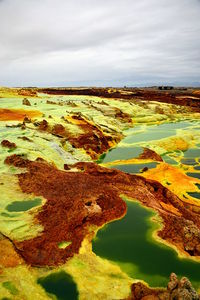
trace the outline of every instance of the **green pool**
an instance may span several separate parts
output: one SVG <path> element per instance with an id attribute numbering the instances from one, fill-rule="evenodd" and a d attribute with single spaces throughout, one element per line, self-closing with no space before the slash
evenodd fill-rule
<path id="1" fill-rule="evenodd" d="M 123 219 L 112 222 L 99 231 L 93 243 L 93 251 L 98 255 L 112 261 L 120 266 L 123 271 L 133 278 L 144 280 L 152 286 L 166 286 L 171 272 L 175 272 L 178 276 L 187 276 L 192 282 L 195 287 L 200 287 L 200 264 L 188 259 L 183 259 L 179 258 L 175 250 L 154 240 L 152 236 L 153 231 L 159 226 L 149 219 L 154 215 L 153 210 L 148 210 L 135 202 L 127 201 L 128 210 L 126 215 Z M 132 157 L 137 157 L 141 152 L 141 148 L 139 142 L 147 142 L 171 136 L 176 136 L 178 129 L 191 131 L 194 125 L 193 120 L 144 127 L 145 131 L 139 126 L 140 132 L 136 128 L 132 128 L 127 131 L 127 137 L 114 149 L 108 152 L 103 158 L 103 162 L 110 162 L 122 159 L 128 159 Z M 162 157 L 165 162 L 174 165 L 178 165 L 178 159 L 176 162 L 176 157 L 181 156 L 181 164 L 190 165 L 195 165 L 196 172 L 187 174 L 199 179 L 200 174 L 198 164 L 194 159 L 200 157 L 200 148 L 194 148 L 184 152 L 179 151 L 164 153 Z M 153 163 L 135 164 L 113 165 L 112 168 L 116 168 L 129 173 L 136 173 L 141 172 L 141 169 L 145 167 L 152 168 L 156 167 L 157 163 Z M 194 198 L 199 199 L 200 193 L 188 193 Z"/>
<path id="2" fill-rule="evenodd" d="M 19 212 L 26 211 L 32 208 L 41 204 L 42 202 L 43 201 L 39 198 L 34 198 L 36 199 L 33 199 L 25 201 L 24 200 L 22 201 L 15 201 L 8 205 L 6 208 L 9 212 Z"/>
<path id="3" fill-rule="evenodd" d="M 112 261 L 120 266 L 123 271 L 133 278 L 141 279 L 144 280 L 152 286 L 166 286 L 171 272 L 175 272 L 179 276 L 188 276 L 195 287 L 200 287 L 200 264 L 188 259 L 181 259 L 173 249 L 156 241 L 152 237 L 152 232 L 159 226 L 154 222 L 149 219 L 155 214 L 152 211 L 141 206 L 139 203 L 135 202 L 126 201 L 128 210 L 126 216 L 120 220 L 115 221 L 107 225 L 102 229 L 98 231 L 97 237 L 93 240 L 93 251 L 98 255 Z"/>
<path id="4" fill-rule="evenodd" d="M 42 287 L 51 295 L 49 296 L 54 296 L 51 298 L 55 299 L 55 295 L 57 300 L 77 300 L 78 298 L 78 291 L 75 283 L 70 275 L 63 271 L 59 272 L 53 273 L 45 277 L 42 277 L 38 279 L 38 283 L 42 285 Z"/>

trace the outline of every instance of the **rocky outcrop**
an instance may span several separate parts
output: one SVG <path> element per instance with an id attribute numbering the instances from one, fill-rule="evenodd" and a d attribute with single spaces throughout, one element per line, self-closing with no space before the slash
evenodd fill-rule
<path id="1" fill-rule="evenodd" d="M 184 245 L 184 249 L 189 253 L 193 256 L 200 256 L 200 229 L 196 226 L 195 226 L 193 222 L 189 221 L 188 220 L 186 226 L 183 227 Z"/>
<path id="2" fill-rule="evenodd" d="M 24 98 L 22 102 L 22 104 L 27 106 L 31 106 L 31 105 L 30 101 L 26 98 Z"/>
<path id="3" fill-rule="evenodd" d="M 17 147 L 16 144 L 7 140 L 3 140 L 1 143 L 2 146 L 5 147 L 10 148 L 8 149 L 13 149 Z"/>
<path id="4" fill-rule="evenodd" d="M 52 126 L 44 119 L 43 121 L 39 122 L 35 122 L 34 125 L 41 131 L 45 131 L 57 136 L 61 138 L 65 138 L 71 143 L 72 147 L 77 148 L 81 148 L 85 150 L 87 154 L 91 156 L 92 159 L 96 159 L 110 148 L 110 142 L 114 141 L 115 143 L 121 139 L 122 135 L 115 136 L 105 135 L 101 129 L 90 122 L 84 118 L 81 114 L 79 114 L 70 116 L 75 123 L 77 122 L 77 126 L 79 126 L 83 132 L 82 134 L 75 135 L 70 132 L 61 124 L 56 124 Z"/>
<path id="5" fill-rule="evenodd" d="M 163 160 L 159 154 L 158 154 L 154 151 L 148 148 L 144 148 L 143 153 L 140 154 L 138 158 L 141 159 L 150 159 L 154 161 L 160 161 L 162 162 Z"/>
<path id="6" fill-rule="evenodd" d="M 192 286 L 191 282 L 185 277 L 183 277 L 179 280 L 174 272 L 170 276 L 170 280 L 168 284 L 167 289 L 156 289 L 150 288 L 141 282 L 135 283 L 131 286 L 131 296 L 126 300 L 199 300 L 200 298 L 198 294 Z"/>
<path id="7" fill-rule="evenodd" d="M 16 90 L 18 94 L 19 95 L 31 97 L 37 97 L 37 88 L 23 88 L 19 89 L 16 89 Z"/>

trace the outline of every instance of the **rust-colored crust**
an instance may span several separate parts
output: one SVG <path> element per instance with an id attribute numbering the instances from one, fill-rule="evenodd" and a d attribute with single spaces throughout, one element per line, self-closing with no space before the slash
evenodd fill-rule
<path id="1" fill-rule="evenodd" d="M 154 151 L 148 148 L 144 148 L 143 152 L 140 154 L 138 158 L 141 159 L 150 159 L 154 161 L 160 161 L 162 162 L 163 160 L 161 156 Z"/>
<path id="2" fill-rule="evenodd" d="M 35 238 L 21 242 L 14 241 L 16 247 L 25 260 L 32 265 L 55 265 L 64 263 L 69 257 L 78 252 L 84 237 L 88 235 L 92 225 L 100 226 L 115 219 L 123 217 L 126 212 L 126 203 L 120 198 L 120 194 L 139 200 L 143 205 L 153 208 L 158 211 L 164 222 L 164 228 L 158 233 L 162 238 L 169 241 L 183 251 L 187 251 L 184 246 L 189 242 L 185 240 L 185 233 L 184 228 L 192 226 L 198 231 L 200 226 L 199 212 L 193 211 L 193 204 L 189 207 L 185 207 L 182 201 L 166 188 L 156 181 L 146 179 L 140 176 L 127 174 L 117 170 L 106 169 L 94 163 L 78 163 L 72 166 L 78 169 L 76 172 L 64 171 L 59 170 L 44 161 L 33 161 L 26 160 L 17 155 L 12 155 L 5 160 L 5 163 L 20 167 L 27 168 L 27 172 L 18 174 L 19 184 L 24 193 L 33 193 L 37 196 L 42 196 L 48 200 L 36 217 L 36 222 L 40 222 L 43 226 L 44 230 L 42 234 Z M 192 255 L 199 255 L 200 251 L 198 250 L 199 240 L 198 235 L 193 237 L 190 242 L 193 246 L 193 252 L 186 252 Z M 65 249 L 59 249 L 58 244 L 63 241 L 71 241 L 72 243 Z M 175 210 L 169 211 L 170 204 Z"/>
<path id="3" fill-rule="evenodd" d="M 2 139 L 1 144 L 3 147 L 8 147 L 6 148 L 12 149 L 17 147 L 16 144 L 7 140 L 3 140 Z"/>
<path id="4" fill-rule="evenodd" d="M 23 261 L 21 257 L 18 254 L 11 241 L 5 237 L 3 236 L 1 237 L 0 238 L 0 270 L 4 267 L 14 267 L 18 265 L 23 263 Z"/>

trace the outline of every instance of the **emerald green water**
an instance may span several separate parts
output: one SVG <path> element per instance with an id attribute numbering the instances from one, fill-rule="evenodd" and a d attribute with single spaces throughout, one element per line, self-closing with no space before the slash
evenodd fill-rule
<path id="1" fill-rule="evenodd" d="M 40 198 L 36 198 L 32 200 L 22 201 L 15 201 L 8 205 L 6 208 L 9 212 L 19 212 L 26 211 L 32 208 L 41 204 L 42 202 Z"/>
<path id="2" fill-rule="evenodd" d="M 200 193 L 198 192 L 188 192 L 189 195 L 195 198 L 200 199 Z"/>
<path id="3" fill-rule="evenodd" d="M 138 157 L 143 151 L 143 147 L 141 147 L 139 143 L 148 142 L 154 141 L 173 136 L 176 136 L 177 130 L 182 129 L 187 130 L 193 128 L 194 124 L 188 121 L 181 121 L 181 122 L 161 124 L 159 125 L 154 125 L 143 127 L 139 126 L 126 130 L 126 135 L 127 135 L 119 145 L 119 146 L 115 148 L 110 150 L 107 154 L 103 154 L 99 162 L 107 163 L 108 162 L 112 162 L 116 160 L 122 160 L 134 158 Z M 190 165 L 195 164 L 194 158 L 198 158 L 200 155 L 200 148 L 194 148 L 188 150 L 184 152 L 180 151 L 176 151 L 167 153 L 167 152 L 162 155 L 163 160 L 167 163 L 172 165 L 176 165 L 179 163 L 175 159 L 171 158 L 170 155 L 176 153 L 177 156 L 184 156 L 181 163 Z"/>
<path id="4" fill-rule="evenodd" d="M 200 264 L 188 259 L 183 259 L 179 258 L 175 250 L 154 240 L 151 235 L 158 225 L 149 219 L 155 214 L 135 202 L 127 201 L 128 210 L 126 215 L 123 219 L 112 222 L 99 231 L 96 238 L 93 242 L 93 251 L 98 255 L 112 261 L 120 266 L 123 271 L 133 278 L 141 279 L 153 286 L 166 286 L 171 272 L 175 272 L 179 276 L 187 276 L 192 282 L 195 287 L 200 287 Z M 132 128 L 127 131 L 127 135 L 119 146 L 112 150 L 102 157 L 103 162 L 110 162 L 123 159 L 124 160 L 139 156 L 142 151 L 139 142 L 146 142 L 160 139 L 176 135 L 178 129 L 191 130 L 193 123 L 183 121 L 181 122 L 150 126 L 147 126 L 145 131 L 142 131 L 142 127 L 139 128 L 141 132 L 138 132 L 137 128 Z M 194 160 L 200 156 L 200 149 L 194 148 L 183 152 L 181 151 L 167 152 L 162 155 L 164 161 L 172 165 L 178 165 L 180 161 L 175 159 L 181 156 L 181 163 L 187 165 L 194 165 L 196 170 L 199 171 L 199 164 Z M 112 168 L 116 168 L 122 171 L 130 173 L 139 173 L 144 167 L 151 168 L 156 167 L 157 163 L 153 163 L 135 164 L 113 165 Z M 200 179 L 200 172 L 188 173 L 187 175 Z M 200 193 L 196 192 L 194 193 L 187 193 L 198 200 Z M 200 190 L 200 185 L 197 184 L 197 185 Z"/>
<path id="5" fill-rule="evenodd" d="M 61 300 L 77 300 L 78 298 L 78 291 L 75 283 L 70 275 L 63 271 L 62 271 L 55 273 L 51 274 L 46 277 L 43 277 L 38 279 L 38 283 L 50 294 L 56 295 L 56 299 Z"/>
<path id="6" fill-rule="evenodd" d="M 128 209 L 125 217 L 120 220 L 115 221 L 107 225 L 101 230 L 99 230 L 97 236 L 93 242 L 93 250 L 97 255 L 110 260 L 119 265 L 123 271 L 133 278 L 141 279 L 146 281 L 152 286 L 166 286 L 171 272 L 175 272 L 179 276 L 188 276 L 196 288 L 200 286 L 200 264 L 188 259 L 180 259 L 175 251 L 169 247 L 155 241 L 152 237 L 152 232 L 157 228 L 157 224 L 149 220 L 154 214 L 152 211 L 143 207 L 139 204 L 135 202 L 126 201 Z"/>

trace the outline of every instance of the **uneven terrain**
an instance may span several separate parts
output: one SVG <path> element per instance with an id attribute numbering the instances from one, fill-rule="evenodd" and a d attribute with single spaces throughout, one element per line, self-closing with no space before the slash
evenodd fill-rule
<path id="1" fill-rule="evenodd" d="M 98 231 L 107 223 L 122 218 L 126 215 L 127 208 L 122 196 L 135 200 L 157 212 L 160 228 L 153 237 L 158 241 L 174 248 L 179 255 L 199 262 L 200 254 L 200 201 L 191 194 L 199 194 L 200 181 L 199 170 L 200 155 L 194 158 L 195 163 L 183 164 L 184 152 L 192 150 L 199 151 L 200 135 L 198 128 L 200 120 L 200 91 L 196 89 L 180 89 L 167 91 L 152 89 L 103 89 L 93 88 L 83 89 L 45 88 L 17 88 L 13 89 L 1 88 L 0 93 L 0 229 L 0 291 L 3 299 L 33 299 L 33 293 L 37 299 L 49 299 L 50 296 L 39 283 L 41 278 L 64 271 L 72 277 L 77 287 L 80 299 L 177 299 L 198 299 L 198 294 L 187 279 L 178 280 L 172 273 L 167 289 L 153 289 L 126 274 L 115 264 L 96 255 L 92 250 L 92 242 Z M 149 126 L 183 122 L 196 122 L 191 129 L 179 129 L 171 136 L 138 144 L 143 150 L 140 155 L 109 162 L 103 162 L 104 155 L 122 143 L 128 129 L 138 130 L 138 126 L 145 126 L 139 129 L 147 132 Z M 124 164 L 147 164 L 139 174 L 124 172 L 115 167 Z M 177 165 L 170 164 L 164 158 L 168 154 L 176 161 Z M 155 161 L 157 166 L 151 169 L 146 166 Z"/>

